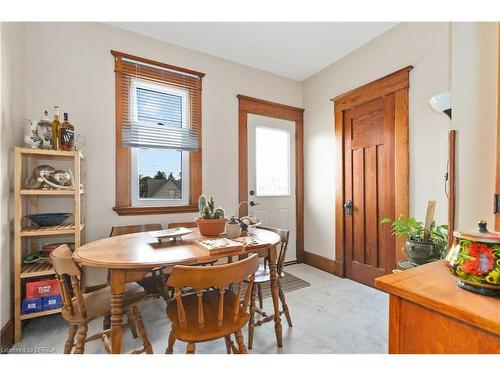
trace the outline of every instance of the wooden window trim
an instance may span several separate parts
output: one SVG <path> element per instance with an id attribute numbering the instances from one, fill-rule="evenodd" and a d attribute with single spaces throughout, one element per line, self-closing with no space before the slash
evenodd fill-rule
<path id="1" fill-rule="evenodd" d="M 334 103 L 334 128 L 337 158 L 336 159 L 336 187 L 335 210 L 335 247 L 334 274 L 340 277 L 345 277 L 344 250 L 344 222 L 343 218 L 344 212 L 344 145 L 343 122 L 343 111 L 376 98 L 383 95 L 395 94 L 395 112 L 394 116 L 395 126 L 395 153 L 394 157 L 395 163 L 395 212 L 407 218 L 409 214 L 409 116 L 408 112 L 409 102 L 409 73 L 414 66 L 408 66 L 395 72 L 341 95 L 331 99 Z M 396 242 L 396 262 L 402 259 L 402 255 L 399 250 L 403 244 L 403 240 L 398 238 Z"/>
<path id="2" fill-rule="evenodd" d="M 163 214 L 198 212 L 198 208 L 197 201 L 202 192 L 202 118 L 201 113 L 202 109 L 201 98 L 198 100 L 199 106 L 197 112 L 198 132 L 198 151 L 190 153 L 189 163 L 190 167 L 190 196 L 188 205 L 172 206 L 132 206 L 131 201 L 131 155 L 130 148 L 122 147 L 122 120 L 121 89 L 122 73 L 119 67 L 121 63 L 122 59 L 129 59 L 140 62 L 197 76 L 199 77 L 200 91 L 201 93 L 201 81 L 204 73 L 175 66 L 112 50 L 111 53 L 115 59 L 115 91 L 116 123 L 116 135 L 115 139 L 116 149 L 116 163 L 115 171 L 116 175 L 115 184 L 115 207 L 112 208 L 119 216 L 132 215 L 140 215 Z"/>
<path id="3" fill-rule="evenodd" d="M 296 202 L 296 247 L 297 261 L 300 263 L 304 261 L 304 151 L 303 141 L 304 135 L 304 125 L 303 117 L 304 109 L 264 100 L 242 95 L 237 95 L 239 103 L 238 129 L 239 147 L 239 202 L 247 201 L 248 197 L 248 151 L 247 126 L 248 114 L 253 114 L 291 121 L 295 122 L 295 167 L 296 171 L 295 176 Z M 248 206 L 244 205 L 240 208 L 240 217 L 247 214 Z"/>

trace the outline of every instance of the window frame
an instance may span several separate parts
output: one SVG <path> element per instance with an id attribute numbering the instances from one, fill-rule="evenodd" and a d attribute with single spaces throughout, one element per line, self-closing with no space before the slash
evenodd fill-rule
<path id="1" fill-rule="evenodd" d="M 202 143 L 201 130 L 202 126 L 201 115 L 201 94 L 203 73 L 179 67 L 112 50 L 111 52 L 115 60 L 115 82 L 116 136 L 115 140 L 116 152 L 116 166 L 115 205 L 112 209 L 119 215 L 139 215 L 198 212 L 197 200 L 202 191 Z M 123 83 L 122 64 L 123 59 L 129 60 L 180 73 L 198 76 L 197 89 L 194 93 L 190 91 L 188 95 L 197 95 L 196 99 L 189 98 L 187 112 L 187 116 L 191 121 L 195 115 L 198 128 L 198 151 L 183 151 L 183 154 L 189 154 L 187 163 L 189 167 L 187 173 L 189 179 L 182 179 L 187 186 L 186 200 L 178 204 L 164 205 L 160 204 L 142 205 L 133 205 L 133 196 L 132 181 L 134 173 L 132 169 L 133 149 L 122 146 L 122 114 L 124 110 L 122 102 L 122 87 Z M 192 104 L 197 106 L 196 111 L 189 111 Z M 167 81 L 164 86 L 169 86 Z M 181 90 L 176 88 L 173 90 Z"/>

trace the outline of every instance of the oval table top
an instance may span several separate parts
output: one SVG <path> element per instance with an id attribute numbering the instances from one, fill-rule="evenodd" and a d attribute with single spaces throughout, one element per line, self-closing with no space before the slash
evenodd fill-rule
<path id="1" fill-rule="evenodd" d="M 106 238 L 88 243 L 75 250 L 74 257 L 81 265 L 110 269 L 149 269 L 157 267 L 166 267 L 171 265 L 197 263 L 212 259 L 238 255 L 277 245 L 280 241 L 280 237 L 275 233 L 264 229 L 248 228 L 248 235 L 257 238 L 261 243 L 255 246 L 248 246 L 242 251 L 232 251 L 211 255 L 207 251 L 196 244 L 194 240 L 215 237 L 203 237 L 195 227 L 192 233 L 184 236 L 182 240 L 160 242 L 146 232 L 123 235 Z"/>

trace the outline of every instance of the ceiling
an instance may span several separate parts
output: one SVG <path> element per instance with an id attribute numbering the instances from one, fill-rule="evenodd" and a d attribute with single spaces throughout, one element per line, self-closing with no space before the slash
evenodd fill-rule
<path id="1" fill-rule="evenodd" d="M 166 42 L 205 53 L 292 79 L 302 81 L 355 50 L 396 25 L 394 22 L 240 22 L 113 22 L 112 25 Z"/>

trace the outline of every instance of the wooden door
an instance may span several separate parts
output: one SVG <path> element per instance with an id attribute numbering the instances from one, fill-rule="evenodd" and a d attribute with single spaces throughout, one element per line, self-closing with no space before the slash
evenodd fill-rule
<path id="1" fill-rule="evenodd" d="M 409 66 L 405 68 L 335 98 L 335 128 L 337 152 L 336 203 L 336 242 L 334 268 L 336 274 L 372 286 L 376 277 L 392 272 L 401 256 L 402 241 L 395 238 L 391 235 L 390 225 L 380 225 L 381 219 L 387 217 L 393 220 L 401 216 L 408 217 L 408 181 L 409 177 L 408 136 L 408 107 L 409 71 L 413 68 Z"/>
<path id="2" fill-rule="evenodd" d="M 344 192 L 345 200 L 345 255 L 346 277 L 372 286 L 376 277 L 392 272 L 395 261 L 394 240 L 386 226 L 380 226 L 380 220 L 385 217 L 394 218 L 394 184 L 389 182 L 394 180 L 394 93 L 356 106 L 344 112 L 344 134 L 345 156 L 344 171 L 345 177 Z"/>

